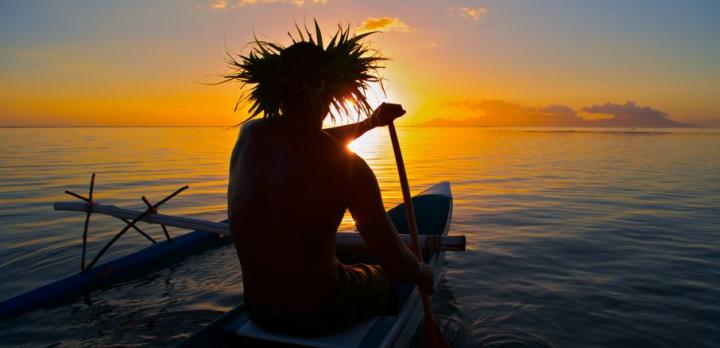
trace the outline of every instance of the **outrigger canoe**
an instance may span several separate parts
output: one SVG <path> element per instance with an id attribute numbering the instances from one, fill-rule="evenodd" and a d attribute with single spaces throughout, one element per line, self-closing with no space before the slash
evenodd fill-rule
<path id="1" fill-rule="evenodd" d="M 54 205 L 56 210 L 86 212 L 90 210 L 95 213 L 113 216 L 125 221 L 131 220 L 189 229 L 194 231 L 175 237 L 166 236 L 168 240 L 156 242 L 138 251 L 94 267 L 0 302 L 0 320 L 8 319 L 36 309 L 61 305 L 74 302 L 84 297 L 88 299 L 92 291 L 143 276 L 178 262 L 188 256 L 231 244 L 230 234 L 226 222 L 213 222 L 190 218 L 159 214 L 155 211 L 145 212 L 85 201 L 81 202 L 59 202 Z M 465 247 L 465 236 L 447 236 L 452 210 L 452 200 L 449 183 L 443 182 L 436 185 L 414 197 L 420 236 L 420 244 L 427 262 L 433 266 L 438 278 L 444 251 L 463 251 Z M 405 305 L 396 316 L 379 317 L 334 338 L 341 343 L 333 346 L 352 346 L 353 339 L 363 338 L 356 346 L 391 346 L 402 347 L 408 343 L 411 335 L 421 319 L 418 293 L 409 285 L 400 285 L 395 289 Z M 243 309 L 241 305 L 188 340 L 185 345 L 205 346 L 213 342 L 217 343 L 253 340 L 236 333 L 226 332 L 228 323 L 241 321 Z M 342 262 L 367 262 L 369 258 L 367 249 L 358 233 L 338 233 L 336 240 L 337 251 Z M 403 204 L 387 211 L 406 245 L 410 243 Z M 268 334 L 266 341 L 284 341 L 278 335 Z M 324 346 L 320 337 L 320 343 L 304 343 L 311 346 Z M 174 196 L 179 190 L 167 197 Z M 256 343 L 262 341 L 255 338 Z"/>
<path id="2" fill-rule="evenodd" d="M 182 343 L 180 347 L 214 347 L 301 346 L 329 348 L 407 347 L 411 342 L 423 317 L 421 299 L 417 287 L 410 284 L 397 284 L 395 290 L 401 305 L 399 312 L 394 315 L 384 315 L 373 318 L 343 332 L 329 336 L 309 338 L 302 338 L 273 333 L 258 327 L 251 322 L 242 303 L 207 326 Z M 449 182 L 441 182 L 413 197 L 419 236 L 446 236 L 450 226 L 452 214 L 452 196 Z M 425 251 L 424 261 L 434 269 L 434 283 L 436 287 L 441 275 L 444 261 L 444 250 Z M 404 204 L 400 204 L 387 212 L 399 234 L 408 234 L 408 228 Z M 369 254 L 361 255 L 344 255 L 338 249 L 338 259 L 344 263 L 365 262 L 372 262 L 372 258 Z"/>

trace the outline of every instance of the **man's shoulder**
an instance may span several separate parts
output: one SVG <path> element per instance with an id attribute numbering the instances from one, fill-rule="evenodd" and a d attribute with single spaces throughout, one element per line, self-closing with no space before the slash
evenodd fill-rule
<path id="1" fill-rule="evenodd" d="M 241 125 L 240 130 L 240 134 L 245 133 L 257 131 L 258 129 L 265 128 L 268 122 L 268 120 L 263 118 L 258 118 L 260 119 L 251 119 L 246 121 Z"/>
<path id="2" fill-rule="evenodd" d="M 238 143 L 244 144 L 249 142 L 266 141 L 262 139 L 277 138 L 272 134 L 274 133 L 271 120 L 262 118 L 258 119 L 253 119 L 245 122 L 240 128 L 238 136 Z"/>
<path id="3" fill-rule="evenodd" d="M 248 144 L 254 143 L 258 141 L 256 140 L 262 137 L 258 136 L 262 133 L 262 129 L 266 120 L 262 119 L 252 119 L 242 123 L 240 127 L 231 158 L 231 165 L 236 161 L 238 153 L 243 150 L 247 148 Z"/>

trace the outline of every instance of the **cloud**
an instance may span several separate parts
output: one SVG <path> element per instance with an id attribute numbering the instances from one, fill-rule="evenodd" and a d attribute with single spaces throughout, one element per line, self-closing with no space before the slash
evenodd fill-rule
<path id="1" fill-rule="evenodd" d="M 576 116 L 575 110 L 567 106 L 555 104 L 535 109 L 540 112 L 558 115 L 562 115 L 568 117 L 572 117 Z"/>
<path id="2" fill-rule="evenodd" d="M 211 0 L 209 3 L 209 7 L 220 10 L 226 9 L 232 7 L 238 7 L 255 5 L 272 4 L 289 4 L 297 6 L 302 6 L 308 4 L 324 4 L 328 2 L 328 0 L 238 0 L 231 2 L 227 0 Z"/>
<path id="3" fill-rule="evenodd" d="M 214 9 L 223 9 L 227 8 L 228 4 L 228 1 L 224 0 L 214 0 L 210 2 L 209 6 Z"/>
<path id="4" fill-rule="evenodd" d="M 666 113 L 654 109 L 650 107 L 640 107 L 634 102 L 627 102 L 624 104 L 606 103 L 601 105 L 595 105 L 583 108 L 583 111 L 594 114 L 602 114 L 611 115 L 614 120 L 620 120 L 628 122 L 660 122 L 668 120 Z"/>
<path id="5" fill-rule="evenodd" d="M 480 20 L 481 16 L 487 13 L 487 8 L 483 7 L 460 7 L 459 10 L 460 14 L 465 17 L 468 17 L 476 21 Z"/>
<path id="6" fill-rule="evenodd" d="M 358 28 L 356 32 L 358 33 L 362 33 L 374 31 L 380 31 L 387 32 L 391 31 L 400 32 L 411 32 L 415 30 L 410 27 L 405 23 L 397 17 L 392 17 L 386 16 L 377 18 L 371 17 L 367 18 Z"/>
<path id="7" fill-rule="evenodd" d="M 286 3 L 298 6 L 302 6 L 306 4 L 325 4 L 329 0 L 239 0 L 237 2 L 238 6 L 250 5 L 261 4 Z"/>
<path id="8" fill-rule="evenodd" d="M 500 100 L 481 100 L 477 101 L 457 101 L 445 103 L 445 105 L 450 107 L 472 111 L 481 115 L 472 119 L 466 120 L 476 126 L 501 126 L 506 127 L 521 126 L 525 127 L 560 126 L 575 127 L 584 125 L 584 120 L 576 114 L 572 108 L 561 105 L 553 105 L 541 107 L 526 107 L 519 104 L 511 103 Z"/>
<path id="9" fill-rule="evenodd" d="M 609 114 L 611 118 L 587 120 L 581 117 L 575 109 L 562 105 L 554 105 L 535 107 L 528 107 L 499 100 L 464 100 L 444 103 L 444 106 L 471 111 L 479 116 L 463 120 L 435 119 L 423 125 L 442 126 L 486 126 L 509 127 L 687 127 L 692 125 L 671 120 L 662 112 L 649 107 L 641 107 L 632 102 L 621 104 L 608 103 L 586 107 L 582 111 L 593 114 Z"/>
<path id="10" fill-rule="evenodd" d="M 652 108 L 648 106 L 640 106 L 635 103 L 629 101 L 624 104 L 608 103 L 586 107 L 581 110 L 591 114 L 599 114 L 610 115 L 612 118 L 588 121 L 597 126 L 606 127 L 687 127 L 692 125 L 685 123 L 679 122 L 669 119 L 666 113 Z"/>

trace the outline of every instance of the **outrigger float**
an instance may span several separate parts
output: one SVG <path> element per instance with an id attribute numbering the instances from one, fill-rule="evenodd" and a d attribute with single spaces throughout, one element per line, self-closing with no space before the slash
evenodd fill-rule
<path id="1" fill-rule="evenodd" d="M 86 212 L 83 234 L 81 269 L 78 273 L 0 302 L 0 320 L 11 318 L 36 309 L 71 303 L 89 295 L 95 290 L 145 275 L 171 265 L 186 257 L 231 244 L 232 239 L 226 222 L 213 222 L 184 217 L 159 214 L 157 208 L 189 187 L 182 187 L 154 205 L 142 196 L 147 209 L 142 212 L 93 202 L 94 175 L 92 176 L 88 198 L 66 190 L 69 195 L 79 198 L 83 202 L 59 202 L 54 205 L 55 210 Z M 283 344 L 323 347 L 404 347 L 409 343 L 422 318 L 419 294 L 416 287 L 401 283 L 395 290 L 402 305 L 400 312 L 391 316 L 380 316 L 337 335 L 310 339 L 304 339 L 280 335 L 265 331 L 253 325 L 248 319 L 242 304 L 224 315 L 190 338 L 182 346 L 224 346 L 242 343 L 255 344 L 272 342 Z M 413 197 L 421 246 L 426 261 L 435 271 L 435 284 L 439 282 L 445 251 L 465 251 L 465 236 L 447 236 L 452 215 L 452 198 L 449 182 L 441 182 Z M 90 262 L 86 263 L 86 245 L 90 216 L 94 213 L 108 215 L 119 219 L 126 224 Z M 336 238 L 338 259 L 344 262 L 372 262 L 372 257 L 359 234 L 340 232 Z M 137 231 L 150 241 L 152 245 L 133 253 L 99 265 L 98 261 L 113 244 L 130 229 Z M 408 227 L 404 204 L 400 204 L 387 212 L 404 242 L 409 245 Z M 138 222 L 162 225 L 165 240 L 157 241 L 139 227 Z M 171 237 L 166 226 L 194 230 L 183 235 Z"/>

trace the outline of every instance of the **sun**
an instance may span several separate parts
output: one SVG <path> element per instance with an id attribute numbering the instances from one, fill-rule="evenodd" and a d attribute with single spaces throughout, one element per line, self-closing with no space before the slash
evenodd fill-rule
<path id="1" fill-rule="evenodd" d="M 365 94 L 367 98 L 369 103 L 373 109 L 377 108 L 382 102 L 386 101 L 390 94 L 386 88 L 380 83 L 370 83 L 368 88 Z"/>
<path id="2" fill-rule="evenodd" d="M 357 112 L 355 107 L 356 101 L 352 98 L 346 98 L 343 103 L 348 112 L 340 110 L 335 114 L 341 117 L 336 117 L 334 121 L 329 118 L 326 118 L 324 123 L 326 127 L 332 127 L 355 122 L 361 121 L 364 117 Z M 388 89 L 379 83 L 374 82 L 369 84 L 364 94 L 367 99 L 368 103 L 373 110 L 389 99 L 390 93 Z"/>
<path id="3" fill-rule="evenodd" d="M 344 112 L 342 109 L 334 113 L 339 116 L 333 120 L 328 116 L 324 121 L 324 127 L 332 127 L 357 122 L 364 119 L 364 115 L 359 114 L 356 110 L 356 101 L 351 98 L 346 98 L 344 101 L 344 105 L 348 112 Z M 369 83 L 368 87 L 365 91 L 365 95 L 369 104 L 373 110 L 388 99 L 389 90 L 379 83 Z"/>

